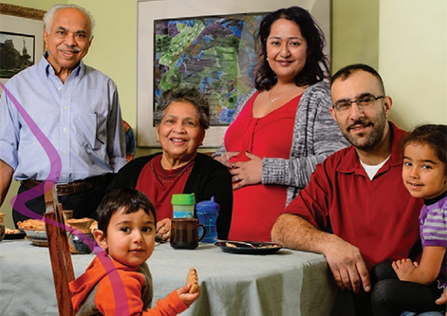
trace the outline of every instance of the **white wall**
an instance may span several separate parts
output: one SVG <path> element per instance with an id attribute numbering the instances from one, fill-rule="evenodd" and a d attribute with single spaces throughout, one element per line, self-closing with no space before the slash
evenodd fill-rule
<path id="1" fill-rule="evenodd" d="M 447 0 L 380 0 L 379 45 L 379 71 L 383 77 L 387 93 L 393 97 L 394 103 L 390 118 L 404 128 L 411 129 L 420 124 L 429 123 L 438 123 L 447 124 Z"/>

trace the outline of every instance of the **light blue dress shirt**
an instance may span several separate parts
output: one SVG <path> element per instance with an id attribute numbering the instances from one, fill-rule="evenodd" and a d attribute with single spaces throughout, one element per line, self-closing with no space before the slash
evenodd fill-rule
<path id="1" fill-rule="evenodd" d="M 126 163 L 125 154 L 125 141 L 121 113 L 116 85 L 109 77 L 82 62 L 75 68 L 64 83 L 56 76 L 53 67 L 47 62 L 47 51 L 39 63 L 22 71 L 8 81 L 5 87 L 17 100 L 56 149 L 62 161 L 62 169 L 57 183 L 67 183 L 107 173 L 116 172 Z M 13 176 L 15 180 L 46 180 L 54 157 L 48 157 L 43 148 L 20 114 L 16 107 L 3 90 L 0 102 L 0 158 L 15 170 Z"/>

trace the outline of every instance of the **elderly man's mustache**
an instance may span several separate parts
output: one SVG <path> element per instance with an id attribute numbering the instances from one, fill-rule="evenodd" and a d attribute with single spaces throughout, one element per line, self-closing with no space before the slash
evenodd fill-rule
<path id="1" fill-rule="evenodd" d="M 70 51 L 76 53 L 80 52 L 81 50 L 82 49 L 77 46 L 71 46 L 65 45 L 63 49 L 62 47 L 62 50 Z"/>

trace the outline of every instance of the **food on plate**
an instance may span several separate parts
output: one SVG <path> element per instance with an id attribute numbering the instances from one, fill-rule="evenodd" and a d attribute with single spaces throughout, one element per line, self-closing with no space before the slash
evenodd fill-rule
<path id="1" fill-rule="evenodd" d="M 276 244 L 265 244 L 259 243 L 261 244 L 252 244 L 253 247 L 251 248 L 262 249 L 268 249 L 281 247 L 280 245 Z M 242 241 L 240 245 L 236 245 L 235 243 L 227 242 L 225 244 L 226 247 L 234 248 L 241 247 L 246 247 L 250 245 L 247 245 L 243 242 Z"/>
<path id="2" fill-rule="evenodd" d="M 21 230 L 19 229 L 11 229 L 6 227 L 6 234 L 17 234 L 21 233 Z"/>
<path id="3" fill-rule="evenodd" d="M 274 248 L 281 247 L 280 245 L 272 244 L 265 244 L 267 245 L 262 245 L 258 246 L 258 248 L 265 249 Z"/>
<path id="4" fill-rule="evenodd" d="M 35 219 L 29 219 L 22 222 L 20 220 L 17 224 L 20 230 L 31 231 L 46 231 L 45 224 L 43 221 Z"/>
<path id="5" fill-rule="evenodd" d="M 188 284 L 192 284 L 192 285 L 188 293 L 192 294 L 196 293 L 199 289 L 198 277 L 197 272 L 195 268 L 191 268 L 189 271 L 186 282 Z"/>

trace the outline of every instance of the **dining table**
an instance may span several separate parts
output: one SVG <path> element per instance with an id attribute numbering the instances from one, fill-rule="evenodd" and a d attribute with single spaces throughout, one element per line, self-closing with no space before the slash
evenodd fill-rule
<path id="1" fill-rule="evenodd" d="M 153 282 L 154 302 L 165 297 L 172 291 L 185 285 L 188 272 L 192 266 L 197 270 L 201 291 L 200 298 L 180 315 L 217 316 L 235 316 L 242 315 L 265 316 L 316 316 L 353 315 L 352 302 L 349 295 L 340 295 L 341 290 L 337 287 L 329 270 L 325 257 L 320 254 L 292 250 L 283 248 L 272 254 L 259 253 L 245 254 L 224 252 L 222 248 L 210 243 L 200 243 L 198 248 L 192 250 L 174 249 L 167 242 L 156 246 L 154 252 L 147 262 L 152 274 Z M 24 239 L 5 240 L 0 243 L 0 316 L 58 315 L 53 279 L 48 248 L 42 245 L 37 246 Z M 96 254 L 77 254 L 71 256 L 76 278 L 83 273 Z"/>

